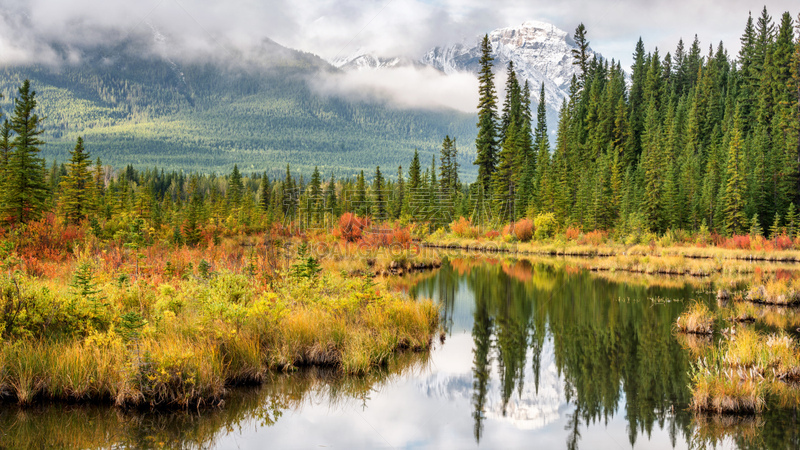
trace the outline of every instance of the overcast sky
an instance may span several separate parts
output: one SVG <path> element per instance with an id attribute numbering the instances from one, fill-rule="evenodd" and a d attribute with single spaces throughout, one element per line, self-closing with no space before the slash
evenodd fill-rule
<path id="1" fill-rule="evenodd" d="M 30 43 L 44 39 L 73 43 L 108 39 L 110 28 L 125 33 L 146 31 L 151 24 L 171 37 L 192 45 L 209 40 L 244 45 L 269 37 L 284 45 L 318 54 L 329 59 L 350 54 L 361 48 L 383 56 L 394 55 L 418 56 L 435 45 L 457 41 L 506 26 L 517 25 L 528 19 L 547 21 L 571 33 L 579 22 L 586 24 L 592 47 L 609 58 L 621 59 L 627 66 L 637 37 L 642 36 L 648 49 L 673 50 L 679 37 L 689 40 L 697 33 L 704 47 L 723 40 L 732 53 L 738 51 L 738 42 L 749 11 L 759 14 L 763 4 L 740 0 L 714 1 L 690 0 L 657 1 L 651 0 L 523 0 L 488 1 L 484 0 L 392 0 L 370 1 L 340 0 L 231 0 L 220 2 L 208 0 L 34 0 L 19 2 L 0 0 L 0 61 L 22 59 L 31 48 L 44 52 Z M 790 11 L 795 20 L 800 6 L 796 0 L 776 0 L 765 3 L 776 22 L 784 11 Z"/>

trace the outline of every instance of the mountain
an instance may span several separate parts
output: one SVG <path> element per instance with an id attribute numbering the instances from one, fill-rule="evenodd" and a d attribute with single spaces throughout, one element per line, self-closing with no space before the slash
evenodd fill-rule
<path id="1" fill-rule="evenodd" d="M 108 164 L 118 167 L 130 164 L 140 168 L 151 167 L 228 173 L 235 163 L 243 170 L 281 174 L 287 164 L 307 175 L 318 165 L 324 174 L 334 170 L 337 176 L 351 176 L 362 170 L 369 174 L 380 164 L 388 174 L 410 162 L 415 148 L 429 159 L 447 134 L 459 136 L 459 142 L 471 143 L 475 136 L 475 116 L 450 110 L 401 109 L 380 100 L 353 99 L 320 90 L 314 82 L 338 71 L 333 65 L 310 53 L 289 49 L 267 39 L 253 49 L 239 50 L 220 45 L 189 53 L 153 28 L 152 34 L 114 40 L 107 44 L 70 48 L 54 43 L 49 46 L 62 60 L 46 63 L 0 67 L 0 108 L 9 114 L 17 87 L 28 77 L 37 93 L 38 113 L 46 118 L 43 154 L 49 161 L 65 161 L 78 136 L 83 136 L 88 150 Z M 466 171 L 472 169 L 469 145 L 461 145 Z"/>
<path id="2" fill-rule="evenodd" d="M 409 66 L 416 66 L 420 65 L 413 60 L 405 57 L 392 57 L 388 58 L 372 55 L 362 48 L 347 56 L 334 58 L 331 62 L 333 66 L 347 71 L 352 70 L 376 69 L 402 67 Z"/>
<path id="3" fill-rule="evenodd" d="M 568 98 L 569 85 L 573 74 L 577 74 L 577 68 L 572 63 L 572 50 L 577 48 L 568 33 L 550 24 L 534 21 L 528 21 L 519 26 L 496 29 L 488 34 L 495 57 L 494 65 L 497 72 L 505 70 L 509 61 L 513 61 L 517 75 L 521 82 L 528 81 L 531 87 L 532 96 L 538 100 L 540 86 L 543 82 L 545 86 L 545 98 L 548 108 L 553 111 L 560 108 L 562 101 Z M 479 73 L 480 46 L 482 36 L 478 36 L 452 45 L 433 48 L 424 55 L 420 61 L 446 73 L 466 72 Z M 590 57 L 595 54 L 590 50 Z"/>

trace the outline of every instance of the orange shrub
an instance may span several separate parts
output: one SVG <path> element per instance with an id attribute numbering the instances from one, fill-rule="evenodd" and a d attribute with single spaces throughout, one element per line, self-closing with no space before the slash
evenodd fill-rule
<path id="1" fill-rule="evenodd" d="M 410 232 L 408 228 L 398 228 L 394 230 L 392 238 L 393 243 L 402 245 L 402 246 L 406 247 L 411 244 L 411 236 Z"/>
<path id="2" fill-rule="evenodd" d="M 524 218 L 516 222 L 514 229 L 517 237 L 520 241 L 525 242 L 529 241 L 533 236 L 534 226 L 532 221 L 526 218 Z"/>
<path id="3" fill-rule="evenodd" d="M 510 223 L 503 228 L 503 235 L 513 235 L 520 241 L 525 242 L 529 241 L 533 236 L 534 226 L 532 221 L 526 218 L 524 218 L 518 221 Z"/>
<path id="4" fill-rule="evenodd" d="M 577 240 L 580 245 L 590 245 L 597 246 L 603 243 L 607 236 L 607 232 L 600 230 L 594 230 L 582 236 Z"/>
<path id="5" fill-rule="evenodd" d="M 566 231 L 566 238 L 569 240 L 577 240 L 581 233 L 582 232 L 578 229 L 573 227 L 569 227 Z"/>
<path id="6" fill-rule="evenodd" d="M 463 237 L 467 236 L 470 231 L 470 225 L 471 227 L 470 221 L 462 216 L 458 219 L 454 221 L 450 224 L 451 231 L 458 237 Z"/>
<path id="7" fill-rule="evenodd" d="M 494 230 L 490 230 L 485 233 L 485 237 L 488 239 L 493 239 L 501 235 L 500 234 L 498 231 Z"/>
<path id="8" fill-rule="evenodd" d="M 369 224 L 368 218 L 360 218 L 356 215 L 348 212 L 342 215 L 339 220 L 339 231 L 342 238 L 349 242 L 355 242 L 361 239 L 363 231 Z"/>

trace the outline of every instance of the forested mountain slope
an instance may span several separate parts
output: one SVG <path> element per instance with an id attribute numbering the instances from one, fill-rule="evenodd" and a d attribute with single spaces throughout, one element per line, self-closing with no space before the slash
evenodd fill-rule
<path id="1" fill-rule="evenodd" d="M 445 135 L 457 136 L 465 167 L 469 171 L 474 154 L 475 116 L 448 110 L 437 111 L 400 109 L 378 101 L 351 100 L 317 92 L 309 87 L 309 79 L 336 69 L 312 54 L 291 50 L 266 39 L 258 48 L 245 52 L 220 47 L 202 56 L 187 57 L 155 40 L 133 39 L 121 44 L 86 49 L 79 55 L 65 52 L 59 64 L 7 67 L 0 69 L 0 89 L 3 111 L 8 112 L 17 87 L 28 77 L 37 93 L 39 114 L 46 116 L 43 154 L 49 161 L 64 161 L 78 136 L 84 136 L 87 148 L 107 164 L 227 173 L 235 163 L 247 171 L 279 172 L 288 164 L 303 173 L 310 173 L 317 164 L 323 171 L 336 170 L 339 176 L 348 176 L 362 169 L 370 173 L 377 164 L 389 168 L 408 162 L 416 147 L 424 155 L 436 151 Z"/>

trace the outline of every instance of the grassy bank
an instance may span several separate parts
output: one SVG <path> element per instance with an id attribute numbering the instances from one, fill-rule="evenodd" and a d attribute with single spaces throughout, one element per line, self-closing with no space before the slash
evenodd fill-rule
<path id="1" fill-rule="evenodd" d="M 101 401 L 121 406 L 192 407 L 221 403 L 231 385 L 263 382 L 268 374 L 276 370 L 289 371 L 302 366 L 328 366 L 347 374 L 362 374 L 388 363 L 398 350 L 427 350 L 438 325 L 438 309 L 431 301 L 411 301 L 392 293 L 371 278 L 319 267 L 308 253 L 296 255 L 286 248 L 279 255 L 260 243 L 251 248 L 237 241 L 209 249 L 179 249 L 152 248 L 138 254 L 114 247 L 84 249 L 74 261 L 41 261 L 44 273 L 40 277 L 18 270 L 0 275 L 0 396 L 24 405 L 40 400 Z"/>
<path id="2" fill-rule="evenodd" d="M 438 248 L 533 255 L 598 257 L 624 256 L 639 257 L 647 256 L 664 258 L 671 257 L 691 259 L 713 259 L 752 261 L 800 262 L 800 251 L 793 246 L 786 248 L 773 246 L 770 241 L 761 238 L 751 239 L 747 236 L 730 238 L 705 239 L 696 241 L 686 241 L 667 235 L 660 237 L 652 236 L 650 240 L 637 239 L 633 241 L 613 238 L 602 232 L 581 233 L 577 232 L 571 234 L 557 235 L 551 238 L 535 239 L 522 242 L 513 236 L 495 233 L 489 237 L 485 236 L 476 238 L 460 236 L 455 233 L 435 233 L 422 239 L 422 245 Z M 740 242 L 739 238 L 745 238 L 746 242 Z"/>

